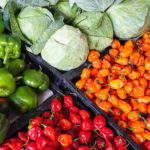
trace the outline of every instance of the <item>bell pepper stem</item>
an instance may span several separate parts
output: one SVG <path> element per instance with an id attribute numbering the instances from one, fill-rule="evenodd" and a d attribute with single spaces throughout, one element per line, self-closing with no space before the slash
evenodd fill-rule
<path id="1" fill-rule="evenodd" d="M 5 65 L 7 61 L 10 53 L 12 53 L 12 48 L 8 47 L 6 47 L 5 52 L 4 61 L 3 62 Z"/>
<path id="2" fill-rule="evenodd" d="M 48 127 L 44 124 L 40 124 L 45 128 Z"/>

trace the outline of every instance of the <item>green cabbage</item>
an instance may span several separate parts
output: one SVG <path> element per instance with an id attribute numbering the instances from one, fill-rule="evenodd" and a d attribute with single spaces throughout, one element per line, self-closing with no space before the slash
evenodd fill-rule
<path id="1" fill-rule="evenodd" d="M 150 25 L 150 9 L 149 11 L 150 4 L 150 0 L 117 0 L 118 1 L 108 9 L 107 12 L 113 24 L 114 29 L 116 36 L 122 39 L 126 39 L 135 37 L 140 35 L 144 33 L 144 32 Z"/>
<path id="2" fill-rule="evenodd" d="M 88 54 L 89 50 L 87 40 L 84 34 L 80 32 L 80 30 L 74 27 L 68 25 L 64 25 L 63 27 L 58 30 L 50 37 L 41 53 L 42 58 L 48 63 L 52 66 L 60 70 L 67 71 L 78 67 L 86 61 Z"/>
<path id="3" fill-rule="evenodd" d="M 99 51 L 101 51 L 103 50 L 110 45 L 113 39 L 113 30 L 111 22 L 107 14 L 98 12 L 83 12 L 83 13 L 76 17 L 73 23 L 74 26 L 78 27 L 81 31 L 87 35 L 87 37 L 90 49 L 95 49 Z"/>
<path id="4" fill-rule="evenodd" d="M 60 0 L 58 4 L 57 5 L 58 10 L 62 13 L 67 21 L 69 21 L 73 19 L 78 15 L 80 14 L 80 10 L 75 3 L 72 8 L 70 7 L 69 2 L 68 0 Z"/>
<path id="5" fill-rule="evenodd" d="M 47 9 L 39 7 L 35 7 L 29 6 L 27 7 L 25 7 L 20 13 L 17 18 L 19 26 L 22 32 L 30 41 L 35 42 L 39 37 L 48 27 L 54 20 L 52 15 Z"/>

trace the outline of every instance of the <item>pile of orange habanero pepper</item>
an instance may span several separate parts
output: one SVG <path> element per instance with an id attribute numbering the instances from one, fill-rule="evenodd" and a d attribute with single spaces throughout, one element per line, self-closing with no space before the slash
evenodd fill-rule
<path id="1" fill-rule="evenodd" d="M 93 50 L 90 51 L 88 58 L 88 61 L 92 64 L 89 68 L 84 68 L 81 75 L 81 79 L 76 82 L 76 86 L 84 92 L 92 101 L 96 103 L 99 108 L 109 115 L 119 126 L 129 134 L 129 136 L 135 140 L 135 142 L 141 146 L 145 145 L 146 149 L 150 149 L 150 132 L 150 31 L 144 34 L 141 39 L 138 39 L 135 44 L 130 40 L 123 45 L 117 40 L 114 40 L 111 45 L 112 49 L 109 50 L 109 54 L 106 55 L 102 58 L 100 58 L 100 53 Z"/>

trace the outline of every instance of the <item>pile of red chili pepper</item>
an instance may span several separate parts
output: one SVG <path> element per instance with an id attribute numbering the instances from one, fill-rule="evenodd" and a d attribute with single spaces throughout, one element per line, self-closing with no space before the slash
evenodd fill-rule
<path id="1" fill-rule="evenodd" d="M 84 92 L 91 100 L 97 104 L 101 110 L 110 115 L 113 120 L 135 140 L 136 143 L 143 147 L 145 146 L 148 149 L 150 149 L 150 31 L 148 31 L 139 39 L 134 44 L 132 40 L 127 41 L 122 45 L 118 40 L 114 40 L 111 45 L 112 48 L 110 49 L 108 54 L 101 58 L 99 53 L 93 50 L 90 51 L 88 58 L 88 60 L 92 64 L 88 67 L 83 69 L 80 79 L 76 82 L 76 86 Z"/>
<path id="2" fill-rule="evenodd" d="M 38 116 L 31 120 L 29 124 L 27 132 L 19 132 L 17 136 L 6 140 L 2 146 L 0 146 L 0 150 L 20 150 L 23 148 L 26 150 L 82 150 L 96 150 L 100 149 L 109 150 L 127 150 L 127 142 L 122 136 L 118 136 L 114 137 L 113 131 L 106 126 L 106 122 L 105 118 L 101 115 L 97 115 L 94 119 L 90 119 L 90 115 L 89 112 L 83 109 L 79 109 L 78 107 L 74 106 L 72 97 L 69 95 L 65 95 L 64 98 L 63 105 L 58 98 L 53 99 L 51 105 L 51 111 L 47 111 L 42 114 L 42 116 Z"/>

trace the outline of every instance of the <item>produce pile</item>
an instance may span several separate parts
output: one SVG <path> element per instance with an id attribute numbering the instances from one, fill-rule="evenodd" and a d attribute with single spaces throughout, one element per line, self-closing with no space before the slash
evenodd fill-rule
<path id="1" fill-rule="evenodd" d="M 40 70 L 36 70 L 31 68 L 30 65 L 25 62 L 24 54 L 21 51 L 21 40 L 14 36 L 9 34 L 3 33 L 4 29 L 5 28 L 2 20 L 2 16 L 0 14 L 0 69 L 0 143 L 1 145 L 6 136 L 9 128 L 9 121 L 7 118 L 9 114 L 9 109 L 10 107 L 14 109 L 16 111 L 20 113 L 24 113 L 33 109 L 38 106 L 38 94 L 43 92 L 47 90 L 49 86 L 50 82 L 50 81 L 47 75 Z"/>
<path id="2" fill-rule="evenodd" d="M 76 86 L 84 92 L 92 101 L 96 103 L 98 107 L 106 113 L 125 131 L 131 136 L 136 143 L 143 147 L 144 144 L 147 140 L 150 144 L 150 31 L 148 31 L 139 39 L 134 44 L 132 40 L 126 41 L 123 46 L 118 40 L 114 40 L 111 45 L 111 49 L 109 50 L 109 54 L 107 54 L 102 58 L 100 58 L 100 53 L 93 50 L 88 54 L 88 61 L 92 63 L 88 68 L 84 68 L 80 76 L 80 80 L 76 81 Z M 145 147 L 150 150 L 150 147 L 146 142 Z"/>
<path id="3" fill-rule="evenodd" d="M 6 140 L 0 148 L 0 150 L 20 150 L 23 148 L 26 150 L 57 150 L 55 149 L 62 150 L 96 150 L 100 149 L 109 150 L 116 150 L 114 149 L 122 150 L 126 150 L 128 145 L 126 141 L 121 135 L 115 136 L 112 130 L 106 127 L 106 120 L 102 115 L 98 115 L 91 119 L 89 112 L 83 109 L 79 109 L 78 107 L 74 106 L 72 97 L 69 95 L 65 95 L 63 98 L 63 105 L 58 98 L 53 99 L 51 103 L 51 111 L 45 111 L 41 116 L 37 116 L 30 121 L 27 132 L 18 132 L 17 136 Z"/>
<path id="4" fill-rule="evenodd" d="M 110 45 L 113 40 L 113 35 L 123 40 L 130 39 L 134 39 L 142 35 L 147 29 L 150 25 L 150 0 L 39 0 L 41 1 L 33 0 L 34 1 L 29 0 L 23 1 L 25 0 L 3 0 L 0 4 L 3 8 L 4 17 L 4 22 L 8 30 L 11 30 L 14 35 L 22 40 L 26 43 L 27 50 L 31 52 L 36 55 L 41 53 L 41 57 L 49 64 L 54 67 L 60 70 L 66 71 L 77 68 L 85 62 L 87 58 L 90 49 L 94 49 L 100 52 Z"/>

